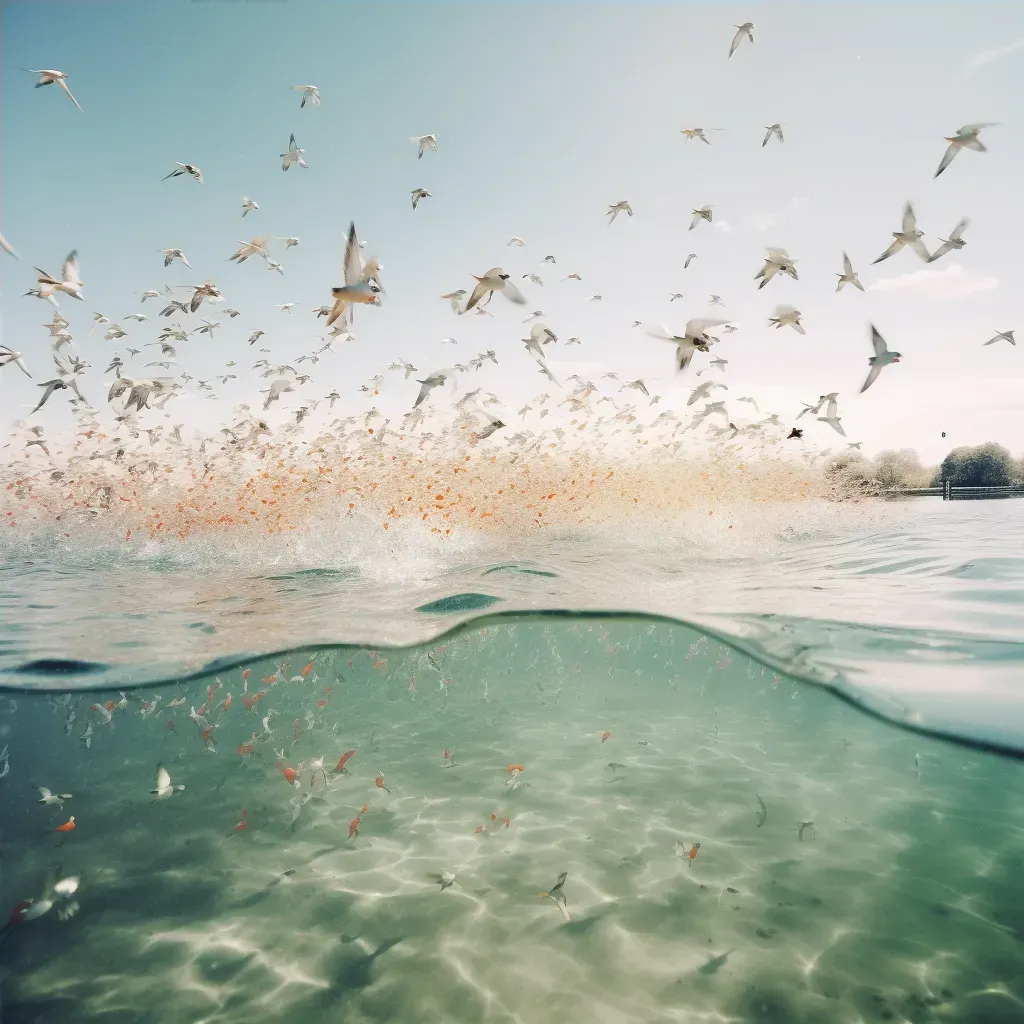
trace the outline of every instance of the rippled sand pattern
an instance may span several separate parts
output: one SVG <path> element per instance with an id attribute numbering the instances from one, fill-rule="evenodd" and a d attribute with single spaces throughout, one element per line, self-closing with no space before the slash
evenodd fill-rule
<path id="1" fill-rule="evenodd" d="M 615 622 L 496 625 L 415 651 L 290 657 L 287 666 L 254 664 L 246 684 L 237 674 L 188 687 L 184 705 L 162 711 L 181 688 L 164 688 L 158 709 L 143 719 L 141 690 L 104 725 L 87 697 L 19 698 L 0 718 L 11 761 L 1 807 L 4 907 L 43 890 L 48 866 L 81 876 L 78 914 L 64 922 L 54 913 L 12 929 L 0 949 L 5 1024 L 111 1021 L 141 1024 L 325 1021 L 518 1022 L 1012 1022 L 1024 1013 L 1024 773 L 1019 765 L 889 729 L 816 690 L 779 677 L 682 627 Z M 353 747 L 347 770 L 309 788 L 308 763 L 292 788 L 280 770 L 320 756 L 328 770 Z M 187 788 L 167 801 L 149 802 L 157 762 Z M 213 685 L 211 753 L 186 712 L 207 702 Z M 75 794 L 63 810 L 36 804 L 36 784 Z M 569 922 L 544 893 L 564 870 Z M 457 878 L 447 889 L 431 876 L 448 871 Z M 75 831 L 53 833 L 73 811 Z M 80 738 L 92 721 L 92 749 Z"/>

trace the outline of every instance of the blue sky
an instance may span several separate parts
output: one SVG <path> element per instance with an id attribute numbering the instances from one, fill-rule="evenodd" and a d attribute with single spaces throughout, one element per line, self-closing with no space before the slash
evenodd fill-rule
<path id="1" fill-rule="evenodd" d="M 871 449 L 910 445 L 934 461 L 952 445 L 995 439 L 1023 451 L 1024 346 L 981 346 L 998 329 L 1024 329 L 1024 304 L 1019 297 L 1024 208 L 1017 200 L 1024 142 L 1017 113 L 1024 90 L 1024 8 L 1008 5 L 522 4 L 410 5 L 220 0 L 212 3 L 3 4 L 1 231 L 25 260 L 2 259 L 3 342 L 23 351 L 37 381 L 49 377 L 48 304 L 21 295 L 34 284 L 33 264 L 56 273 L 67 250 L 78 248 L 87 302 L 62 301 L 81 355 L 93 365 L 81 388 L 96 405 L 104 404 L 112 353 L 156 339 L 156 300 L 139 305 L 141 290 L 214 279 L 241 317 L 180 347 L 178 359 L 197 378 L 211 376 L 231 358 L 244 368 L 214 403 L 194 397 L 170 407 L 173 421 L 213 426 L 265 384 L 247 370 L 259 355 L 244 340 L 259 327 L 276 363 L 319 347 L 322 325 L 310 313 L 340 280 L 343 237 L 351 218 L 384 265 L 385 303 L 356 316 L 357 340 L 324 356 L 307 388 L 281 402 L 282 412 L 338 388 L 342 416 L 369 408 L 357 387 L 393 359 L 407 358 L 425 373 L 493 346 L 501 361 L 465 383 L 498 392 L 509 412 L 546 386 L 520 345 L 527 313 L 538 308 L 561 339 L 578 334 L 584 345 L 550 353 L 555 373 L 652 378 L 666 405 L 681 408 L 703 356 L 681 380 L 673 377 L 670 348 L 631 328 L 633 321 L 681 329 L 689 317 L 716 314 L 707 297 L 719 293 L 740 329 L 714 350 L 729 361 L 727 398 L 749 395 L 790 422 L 803 401 L 835 389 L 848 436 Z M 494 318 L 456 317 L 439 297 L 494 265 L 544 278 L 543 288 L 522 281 L 526 308 L 493 299 Z M 907 251 L 876 267 L 909 198 L 931 249 L 966 215 L 968 247 L 928 267 Z M 302 238 L 277 277 L 260 261 L 227 263 L 239 240 L 261 233 Z M 991 152 L 960 154 L 942 178 L 932 180 L 949 133 L 975 120 L 1001 122 L 982 135 Z M 5 430 L 37 400 L 35 384 L 9 367 L 0 372 L 0 420 Z M 870 320 L 905 357 L 863 397 Z M 799 260 L 800 282 L 776 279 L 760 292 L 753 281 L 767 245 L 783 246 Z M 136 310 L 153 317 L 118 344 L 89 329 L 93 310 L 117 320 Z M 392 373 L 376 405 L 396 417 L 411 405 L 417 386 Z M 84 115 L 54 87 L 36 90 L 24 68 L 63 69 Z M 778 302 L 800 308 L 808 335 L 771 329 L 766 322 Z M 869 290 L 833 293 L 845 249 Z M 279 158 L 293 131 L 310 167 L 281 173 Z M 755 43 L 726 58 L 735 23 L 755 21 Z M 177 161 L 197 163 L 207 181 L 160 180 Z M 324 105 L 302 110 L 289 84 L 318 84 Z M 156 248 L 180 246 L 196 270 L 164 267 Z M 418 161 L 409 135 L 437 132 L 440 149 Z M 52 437 L 69 419 L 57 402 L 38 415 Z M 691 208 L 713 203 L 716 222 L 688 232 Z M 608 203 L 630 201 L 636 214 L 607 225 Z M 693 126 L 713 127 L 711 148 L 678 133 Z M 765 125 L 784 126 L 786 142 L 760 147 Z M 413 213 L 408 193 L 421 185 L 434 194 Z M 816 423 L 808 437 L 824 445 L 841 440 Z M 241 220 L 241 196 L 256 199 L 261 209 Z M 513 233 L 528 241 L 525 249 L 505 247 Z M 291 316 L 272 306 L 295 301 Z"/>

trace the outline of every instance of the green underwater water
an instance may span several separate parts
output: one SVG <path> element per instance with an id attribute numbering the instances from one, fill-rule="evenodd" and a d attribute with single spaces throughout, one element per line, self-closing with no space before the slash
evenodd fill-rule
<path id="1" fill-rule="evenodd" d="M 8 928 L 0 943 L 3 1024 L 94 1021 L 130 1024 L 293 1022 L 743 1021 L 760 1022 L 1015 1022 L 1024 1019 L 1024 774 L 1020 760 L 909 731 L 872 716 L 829 691 L 767 667 L 695 629 L 663 620 L 569 615 L 478 620 L 430 643 L 400 649 L 337 647 L 253 660 L 177 684 L 117 691 L 0 694 L 0 748 L 7 744 L 9 771 L 0 782 L 0 911 L 44 894 L 53 879 L 78 876 L 75 914 L 62 896 L 51 912 Z M 150 794 L 160 764 L 184 790 L 155 802 Z M 546 893 L 562 871 L 568 921 Z M 40 805 L 38 787 L 72 795 L 62 807 Z M 205 704 L 210 734 L 189 720 Z M 89 706 L 114 701 L 109 724 Z M 74 814 L 74 831 L 54 832 Z M 330 770 L 351 749 L 344 772 Z"/>

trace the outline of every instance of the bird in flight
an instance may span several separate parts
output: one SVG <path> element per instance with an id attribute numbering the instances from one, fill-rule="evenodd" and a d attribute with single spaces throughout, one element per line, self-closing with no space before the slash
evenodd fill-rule
<path id="1" fill-rule="evenodd" d="M 999 123 L 988 122 L 984 123 L 969 124 L 961 127 L 957 130 L 954 136 L 945 138 L 949 145 L 934 176 L 936 179 L 946 169 L 961 149 L 968 149 L 980 152 L 987 152 L 986 148 L 979 138 L 980 131 L 987 127 L 995 126 Z"/>
<path id="2" fill-rule="evenodd" d="M 754 41 L 753 34 L 754 24 L 750 22 L 746 22 L 742 24 L 735 26 L 737 30 L 733 38 L 728 55 L 729 59 L 734 54 L 744 38 L 747 38 L 752 45 Z"/>
<path id="3" fill-rule="evenodd" d="M 300 108 L 304 108 L 308 100 L 312 107 L 319 107 L 321 104 L 318 86 L 313 85 L 293 85 L 288 88 L 302 93 Z"/>
<path id="4" fill-rule="evenodd" d="M 24 69 L 31 73 L 41 75 L 40 79 L 36 84 L 36 88 L 56 83 L 81 112 L 82 110 L 81 106 L 72 94 L 67 84 L 68 74 L 57 70 L 44 70 Z"/>
<path id="5" fill-rule="evenodd" d="M 899 362 L 901 358 L 901 353 L 892 351 L 888 349 L 885 341 L 875 327 L 871 324 L 871 340 L 874 351 L 874 355 L 868 358 L 870 369 L 867 377 L 860 390 L 861 394 L 867 390 L 876 380 L 885 366 Z"/>

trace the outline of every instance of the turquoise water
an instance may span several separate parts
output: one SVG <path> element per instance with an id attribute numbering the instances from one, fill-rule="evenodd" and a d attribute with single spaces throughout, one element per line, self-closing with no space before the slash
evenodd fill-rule
<path id="1" fill-rule="evenodd" d="M 514 561 L 481 536 L 437 546 L 414 532 L 359 551 L 345 538 L 314 567 L 299 540 L 239 575 L 240 552 L 171 544 L 142 553 L 41 539 L 6 554 L 1 581 L 5 693 L 0 700 L 0 747 L 8 747 L 0 817 L 0 895 L 7 906 L 46 896 L 60 877 L 79 880 L 47 913 L 9 928 L 0 945 L 3 1022 L 501 1021 L 1018 1022 L 1024 1012 L 1024 828 L 1019 567 L 1022 504 L 917 502 L 759 514 L 724 538 L 676 523 L 674 538 L 576 532 L 523 541 Z M 153 800 L 158 765 L 184 790 Z M 543 896 L 565 871 L 564 907 Z M 38 786 L 71 798 L 40 805 Z"/>

